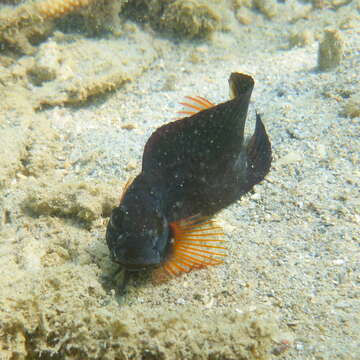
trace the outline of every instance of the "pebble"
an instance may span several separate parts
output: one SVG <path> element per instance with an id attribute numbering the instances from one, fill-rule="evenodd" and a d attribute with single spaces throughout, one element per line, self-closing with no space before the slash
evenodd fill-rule
<path id="1" fill-rule="evenodd" d="M 348 308 L 352 305 L 349 302 L 345 301 L 341 301 L 337 303 L 334 306 L 335 308 L 342 309 Z"/>
<path id="2" fill-rule="evenodd" d="M 176 300 L 176 304 L 181 305 L 185 305 L 186 303 L 185 299 L 181 298 L 180 298 Z"/>
<path id="3" fill-rule="evenodd" d="M 333 264 L 336 265 L 343 265 L 345 262 L 345 260 L 341 259 L 337 259 L 333 261 Z"/>
<path id="4" fill-rule="evenodd" d="M 297 162 L 301 162 L 302 158 L 303 160 L 302 154 L 292 151 L 294 152 L 290 152 L 281 158 L 277 161 L 277 165 L 282 166 L 282 165 L 286 165 Z"/>

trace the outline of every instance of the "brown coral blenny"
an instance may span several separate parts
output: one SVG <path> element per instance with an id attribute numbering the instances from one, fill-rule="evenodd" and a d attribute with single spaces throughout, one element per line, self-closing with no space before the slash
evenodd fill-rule
<path id="1" fill-rule="evenodd" d="M 236 201 L 264 178 L 270 169 L 271 161 L 271 145 L 259 114 L 256 115 L 256 125 L 254 134 L 247 142 L 244 138 L 244 130 L 249 103 L 254 84 L 252 77 L 238 73 L 232 73 L 229 79 L 229 83 L 233 98 L 217 106 L 202 97 L 187 97 L 193 103 L 182 103 L 191 109 L 181 112 L 188 116 L 162 126 L 153 133 L 147 142 L 144 149 L 141 172 L 125 190 L 118 207 L 113 209 L 107 228 L 106 238 L 112 259 L 127 270 L 134 271 L 148 268 L 159 267 L 163 273 L 172 276 L 207 266 L 221 264 L 226 252 L 222 230 L 209 218 L 225 207 Z"/>

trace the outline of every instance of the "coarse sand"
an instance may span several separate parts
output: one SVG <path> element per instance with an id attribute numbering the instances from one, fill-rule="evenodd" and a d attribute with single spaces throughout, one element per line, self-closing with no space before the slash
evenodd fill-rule
<path id="1" fill-rule="evenodd" d="M 220 19 L 205 38 L 183 38 L 150 24 L 139 25 L 132 8 L 121 35 L 89 38 L 80 33 L 72 34 L 56 31 L 35 46 L 35 53 L 21 56 L 5 46 L 0 49 L 0 269 L 0 360 L 11 359 L 332 359 L 360 360 L 360 152 L 360 2 L 288 2 L 256 1 L 254 7 L 242 6 L 240 1 L 212 1 L 212 21 Z M 216 219 L 226 233 L 229 253 L 223 265 L 192 272 L 161 284 L 154 284 L 150 273 L 139 273 L 132 276 L 124 294 L 118 292 L 121 276 L 110 259 L 105 240 L 105 229 L 111 209 L 118 204 L 124 183 L 139 172 L 144 143 L 157 127 L 178 117 L 179 103 L 188 95 L 200 95 L 217 104 L 228 99 L 228 76 L 235 71 L 250 74 L 256 81 L 248 116 L 247 133 L 253 132 L 255 110 L 262 114 L 273 148 L 273 166 L 266 179 L 236 203 L 217 214 Z M 207 1 L 202 1 L 192 27 L 200 31 Z M 173 8 L 186 6 L 178 0 L 172 2 Z M 217 10 L 222 6 L 233 9 L 233 13 Z M 0 2 L 0 10 L 11 5 Z"/>

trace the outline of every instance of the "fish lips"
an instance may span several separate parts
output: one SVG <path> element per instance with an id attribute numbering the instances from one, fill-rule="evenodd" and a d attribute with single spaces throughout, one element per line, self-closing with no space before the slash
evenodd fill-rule
<path id="1" fill-rule="evenodd" d="M 154 268 L 161 264 L 163 258 L 160 254 L 160 252 L 154 252 L 142 254 L 138 254 L 135 256 L 131 256 L 125 251 L 121 251 L 115 255 L 114 261 L 116 262 L 123 268 L 130 271 L 137 271 Z"/>

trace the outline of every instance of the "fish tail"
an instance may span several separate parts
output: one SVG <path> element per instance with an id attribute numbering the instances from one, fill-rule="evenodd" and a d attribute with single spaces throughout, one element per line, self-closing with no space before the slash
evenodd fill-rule
<path id="1" fill-rule="evenodd" d="M 256 124 L 255 131 L 248 144 L 246 149 L 247 153 L 248 163 L 248 183 L 252 186 L 262 181 L 270 169 L 272 159 L 271 144 L 260 115 L 256 112 Z"/>

